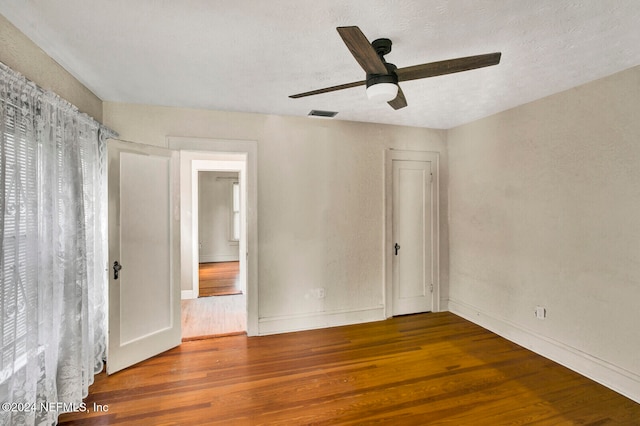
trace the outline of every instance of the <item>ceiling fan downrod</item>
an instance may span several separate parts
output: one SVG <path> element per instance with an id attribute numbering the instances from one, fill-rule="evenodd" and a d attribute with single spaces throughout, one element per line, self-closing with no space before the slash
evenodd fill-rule
<path id="1" fill-rule="evenodd" d="M 366 73 L 366 88 L 369 99 L 378 100 L 386 102 L 394 98 L 397 94 L 398 78 L 395 72 L 397 68 L 394 64 L 388 63 L 383 56 L 391 52 L 392 40 L 385 38 L 380 38 L 373 41 L 371 45 L 388 71 L 385 74 L 373 73 Z M 385 85 L 375 88 L 378 90 L 370 89 L 373 86 L 380 85 Z M 389 86 L 393 84 L 396 88 Z M 385 90 L 384 86 L 387 86 Z"/>

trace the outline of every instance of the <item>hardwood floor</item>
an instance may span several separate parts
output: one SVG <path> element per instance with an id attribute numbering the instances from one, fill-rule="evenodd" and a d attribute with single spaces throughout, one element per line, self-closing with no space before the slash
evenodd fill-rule
<path id="1" fill-rule="evenodd" d="M 246 295 L 242 294 L 236 295 L 229 295 L 221 297 L 203 297 L 192 299 L 182 300 L 181 305 L 182 335 L 183 340 L 188 340 L 205 336 L 216 336 L 232 334 L 238 334 L 246 331 L 247 316 Z"/>
<path id="2" fill-rule="evenodd" d="M 241 294 L 239 275 L 239 262 L 215 262 L 211 263 L 203 263 L 199 264 L 199 296 L 202 297 Z"/>
<path id="3" fill-rule="evenodd" d="M 103 374 L 98 375 L 86 401 L 90 413 L 73 413 L 60 416 L 60 424 L 229 425 L 339 425 L 383 423 L 394 425 L 493 425 L 512 424 L 567 425 L 639 424 L 640 405 L 600 385 L 450 313 L 435 313 L 399 317 L 380 322 L 260 337 L 235 336 L 186 342 L 179 347 L 109 377 Z M 93 411 L 94 403 L 109 409 L 105 412 Z"/>
<path id="4" fill-rule="evenodd" d="M 193 299 L 186 299 L 181 301 L 182 340 L 189 340 L 206 336 L 216 336 L 241 333 L 246 331 L 246 295 L 240 290 L 239 269 L 239 262 L 199 263 L 199 289 L 200 297 Z"/>

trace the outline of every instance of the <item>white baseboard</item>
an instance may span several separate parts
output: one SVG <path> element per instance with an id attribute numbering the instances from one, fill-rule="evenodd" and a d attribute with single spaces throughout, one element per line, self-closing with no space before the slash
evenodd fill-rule
<path id="1" fill-rule="evenodd" d="M 259 335 L 265 335 L 330 327 L 347 325 L 384 320 L 384 306 L 375 307 L 356 310 L 346 310 L 330 311 L 273 317 L 259 318 Z"/>
<path id="2" fill-rule="evenodd" d="M 540 355 L 552 360 L 633 400 L 640 403 L 640 376 L 553 339 L 541 335 L 503 318 L 490 314 L 466 303 L 450 299 L 448 303 L 449 311 L 501 336 Z"/>
<path id="3" fill-rule="evenodd" d="M 239 261 L 239 256 L 237 255 L 200 255 L 199 259 L 199 263 L 225 262 Z"/>
<path id="4" fill-rule="evenodd" d="M 196 297 L 193 290 L 182 290 L 181 293 L 181 300 L 191 299 L 195 299 Z"/>

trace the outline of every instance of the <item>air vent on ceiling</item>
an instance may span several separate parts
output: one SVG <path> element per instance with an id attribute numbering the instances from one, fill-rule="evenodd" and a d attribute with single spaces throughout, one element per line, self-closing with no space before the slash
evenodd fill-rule
<path id="1" fill-rule="evenodd" d="M 309 117 L 324 118 L 333 118 L 339 113 L 337 112 L 329 111 L 317 110 L 311 110 L 308 114 Z"/>

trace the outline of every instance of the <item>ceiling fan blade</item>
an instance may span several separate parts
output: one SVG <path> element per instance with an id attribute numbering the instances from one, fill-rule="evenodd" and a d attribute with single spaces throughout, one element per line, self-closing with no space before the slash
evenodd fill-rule
<path id="1" fill-rule="evenodd" d="M 388 72 L 385 65 L 368 40 L 357 26 L 350 26 L 348 27 L 337 27 L 338 32 L 356 60 L 367 74 L 387 74 Z"/>
<path id="2" fill-rule="evenodd" d="M 501 52 L 487 54 L 465 57 L 429 63 L 407 67 L 397 69 L 396 72 L 399 81 L 406 81 L 431 77 L 465 71 L 489 66 L 496 65 L 500 62 Z"/>
<path id="3" fill-rule="evenodd" d="M 288 97 L 295 99 L 303 97 L 326 93 L 349 88 L 365 85 L 367 81 L 363 80 L 361 81 L 355 82 L 334 86 L 302 93 L 291 95 Z"/>
<path id="4" fill-rule="evenodd" d="M 398 85 L 398 92 L 396 98 L 395 98 L 387 103 L 396 110 L 403 108 L 407 106 L 407 102 L 403 92 L 401 88 Z"/>

